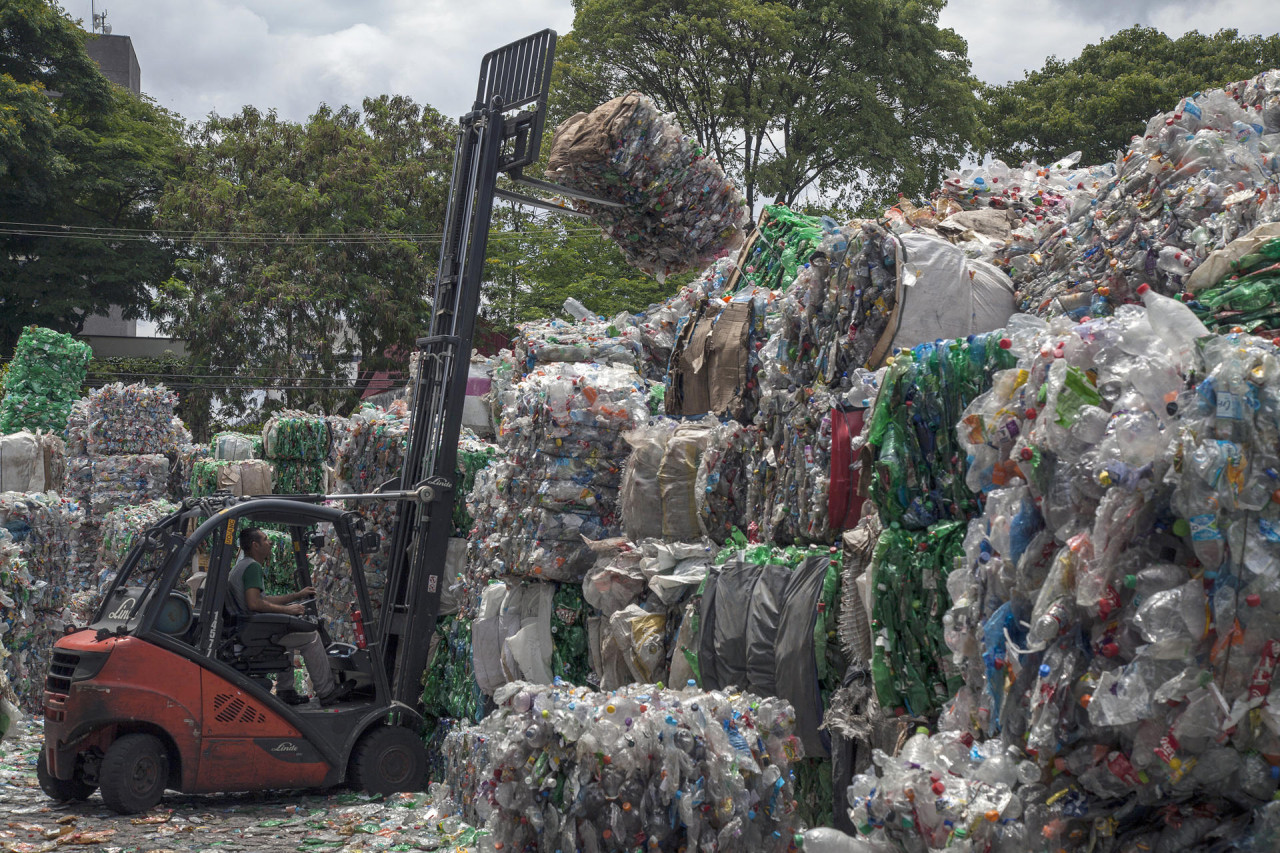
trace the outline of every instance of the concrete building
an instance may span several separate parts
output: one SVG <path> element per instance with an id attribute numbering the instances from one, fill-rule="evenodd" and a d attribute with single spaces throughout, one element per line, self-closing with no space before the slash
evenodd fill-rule
<path id="1" fill-rule="evenodd" d="M 90 57 L 97 62 L 105 76 L 114 83 L 132 92 L 136 95 L 141 93 L 140 81 L 141 77 L 139 64 L 130 37 L 121 35 L 94 34 L 87 40 L 86 49 Z"/>
<path id="2" fill-rule="evenodd" d="M 107 314 L 87 317 L 80 335 L 92 348 L 96 357 L 103 358 L 122 357 L 160 357 L 167 351 L 182 357 L 186 354 L 185 342 L 139 334 L 139 321 L 123 319 L 121 308 L 113 306 Z M 86 40 L 86 50 L 109 80 L 136 95 L 141 94 L 141 77 L 140 66 L 130 36 L 95 33 Z"/>

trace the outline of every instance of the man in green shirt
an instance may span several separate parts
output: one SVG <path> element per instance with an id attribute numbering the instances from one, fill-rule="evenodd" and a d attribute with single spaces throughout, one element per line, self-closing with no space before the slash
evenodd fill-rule
<path id="1" fill-rule="evenodd" d="M 228 581 L 229 605 L 234 616 L 252 613 L 274 613 L 302 617 L 306 610 L 299 601 L 315 596 L 315 587 L 308 587 L 298 592 L 272 596 L 264 595 L 264 574 L 261 562 L 269 559 L 271 548 L 270 540 L 261 528 L 250 527 L 241 531 L 239 541 L 244 557 L 232 568 Z M 314 688 L 322 705 L 330 705 L 345 699 L 351 692 L 349 686 L 336 684 L 328 662 L 328 657 L 318 632 L 313 630 L 286 634 L 278 641 L 288 652 L 300 651 L 304 660 Z M 309 700 L 293 689 L 295 681 L 293 669 L 292 665 L 277 676 L 277 695 L 288 704 L 300 704 Z"/>

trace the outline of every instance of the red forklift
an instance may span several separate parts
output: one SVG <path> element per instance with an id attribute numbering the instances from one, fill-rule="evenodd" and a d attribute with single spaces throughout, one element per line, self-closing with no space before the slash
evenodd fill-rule
<path id="1" fill-rule="evenodd" d="M 423 789 L 427 757 L 421 737 L 421 687 L 440 603 L 455 489 L 457 447 L 494 196 L 562 213 L 573 213 L 561 205 L 496 186 L 498 176 L 546 192 L 610 204 L 521 174 L 538 159 L 557 34 L 546 29 L 485 55 L 473 111 L 461 118 L 430 335 L 420 339 L 408 443 L 402 475 L 370 494 L 187 499 L 180 510 L 145 532 L 120 566 L 90 626 L 65 634 L 55 645 L 44 695 L 45 743 L 37 764 L 40 786 L 54 800 L 83 800 L 99 789 L 107 807 L 126 815 L 155 807 L 166 789 L 203 793 L 327 787 L 345 783 L 376 794 Z M 233 617 L 227 607 L 227 578 L 237 556 L 239 530 L 265 523 L 290 531 L 299 590 L 312 584 L 311 557 L 328 538 L 327 559 L 350 566 L 352 643 L 327 643 L 330 667 L 353 691 L 348 699 L 332 706 L 286 704 L 273 693 L 267 675 L 287 669 L 289 660 L 278 639 L 295 631 L 326 631 L 314 601 L 306 605 L 309 618 L 267 613 Z M 397 502 L 381 610 L 374 620 L 361 555 L 379 548 L 378 534 L 363 532 L 358 514 L 335 505 L 364 500 Z M 190 584 L 193 567 L 207 559 L 207 573 L 199 593 Z"/>

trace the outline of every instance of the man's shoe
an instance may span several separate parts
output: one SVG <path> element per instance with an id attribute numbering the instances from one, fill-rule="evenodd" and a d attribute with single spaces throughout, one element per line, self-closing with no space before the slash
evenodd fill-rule
<path id="1" fill-rule="evenodd" d="M 295 690 L 276 691 L 277 698 L 289 705 L 294 706 L 304 704 L 310 701 L 308 696 L 298 694 Z"/>
<path id="2" fill-rule="evenodd" d="M 353 682 L 344 681 L 338 684 L 326 695 L 319 697 L 321 706 L 326 707 L 336 704 L 345 700 L 349 697 L 354 690 L 355 686 Z"/>

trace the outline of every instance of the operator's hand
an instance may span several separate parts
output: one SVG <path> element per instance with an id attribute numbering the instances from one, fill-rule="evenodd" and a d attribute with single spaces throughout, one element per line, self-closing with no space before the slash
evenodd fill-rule
<path id="1" fill-rule="evenodd" d="M 298 600 L 314 597 L 316 594 L 315 586 L 309 586 L 299 591 L 297 595 Z"/>
<path id="2" fill-rule="evenodd" d="M 284 605 L 287 615 L 298 616 L 304 615 L 305 609 L 303 605 L 294 603 L 296 604 Z"/>

